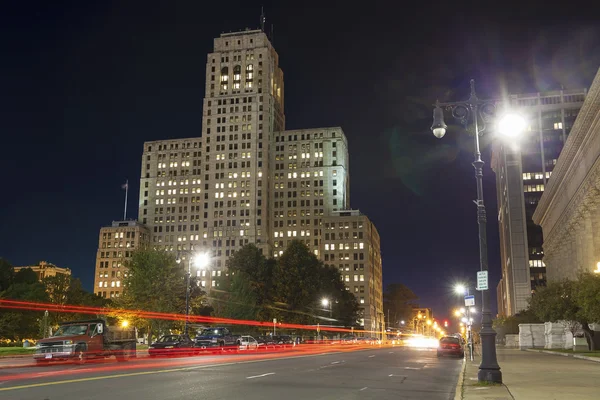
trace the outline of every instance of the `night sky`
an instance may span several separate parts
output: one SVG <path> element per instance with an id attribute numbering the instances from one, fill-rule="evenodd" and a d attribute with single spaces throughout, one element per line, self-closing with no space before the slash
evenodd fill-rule
<path id="1" fill-rule="evenodd" d="M 451 290 L 453 283 L 470 279 L 473 284 L 479 264 L 471 138 L 454 128 L 440 141 L 430 133 L 432 104 L 435 100 L 466 100 L 470 78 L 476 79 L 480 97 L 500 96 L 504 92 L 525 92 L 588 87 L 600 63 L 600 29 L 590 9 L 579 10 L 574 4 L 534 5 L 482 2 L 482 9 L 459 10 L 456 1 L 443 6 L 422 2 L 426 8 L 400 8 L 405 2 L 372 2 L 330 4 L 326 2 L 277 2 L 229 1 L 210 6 L 204 1 L 125 1 L 21 2 L 4 3 L 0 19 L 0 113 L 2 188 L 0 199 L 0 256 L 19 266 L 45 260 L 70 269 L 91 291 L 99 228 L 123 217 L 124 192 L 119 185 L 130 179 L 128 217 L 136 217 L 143 141 L 200 136 L 206 56 L 212 49 L 213 39 L 221 33 L 259 27 L 260 4 L 265 6 L 268 27 L 274 23 L 274 43 L 284 72 L 286 129 L 341 126 L 349 139 L 352 206 L 372 218 L 382 237 L 384 283 L 403 282 L 417 293 L 420 305 L 434 307 L 434 314 L 446 314 L 449 305 L 458 303 Z M 500 276 L 495 177 L 489 166 L 489 137 L 485 142 L 485 194 L 489 219 L 489 255 L 493 308 L 495 313 L 495 288 Z"/>

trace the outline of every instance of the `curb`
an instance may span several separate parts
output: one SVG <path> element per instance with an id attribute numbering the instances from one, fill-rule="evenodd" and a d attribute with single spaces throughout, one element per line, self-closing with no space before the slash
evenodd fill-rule
<path id="1" fill-rule="evenodd" d="M 467 363 L 466 359 L 463 359 L 463 366 L 460 373 L 459 374 L 455 392 L 454 400 L 461 400 L 463 399 L 463 395 L 464 377 L 466 369 Z"/>
<path id="2" fill-rule="evenodd" d="M 567 357 L 581 359 L 590 361 L 600 363 L 600 357 L 592 357 L 579 355 L 575 354 L 563 353 L 556 352 L 545 350 L 529 349 L 525 349 L 525 351 L 539 353 L 562 356 Z"/>

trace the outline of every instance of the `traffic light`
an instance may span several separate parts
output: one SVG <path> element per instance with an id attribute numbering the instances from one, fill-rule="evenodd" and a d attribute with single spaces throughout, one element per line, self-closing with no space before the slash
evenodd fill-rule
<path id="1" fill-rule="evenodd" d="M 448 327 L 448 322 L 446 319 L 444 322 L 444 327 Z"/>

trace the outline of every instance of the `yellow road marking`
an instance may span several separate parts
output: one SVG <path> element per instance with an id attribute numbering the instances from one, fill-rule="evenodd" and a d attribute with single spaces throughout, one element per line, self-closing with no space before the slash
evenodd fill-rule
<path id="1" fill-rule="evenodd" d="M 302 358 L 339 354 L 341 352 L 329 352 L 319 354 L 296 356 L 277 358 L 233 362 L 217 364 L 213 364 L 178 368 L 160 370 L 148 371 L 144 371 L 111 375 L 73 379 L 60 381 L 47 382 L 23 385 L 3 388 L 0 388 L 0 392 L 14 390 L 31 388 L 55 385 L 74 383 L 108 379 L 155 374 L 176 372 L 214 367 L 228 366 L 232 365 L 263 362 L 278 360 Z"/>

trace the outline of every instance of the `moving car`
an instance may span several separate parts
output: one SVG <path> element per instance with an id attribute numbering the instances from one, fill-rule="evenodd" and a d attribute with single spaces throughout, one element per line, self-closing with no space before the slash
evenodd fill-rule
<path id="1" fill-rule="evenodd" d="M 452 336 L 446 336 L 439 339 L 439 346 L 437 350 L 437 356 L 440 357 L 446 355 L 452 355 L 457 356 L 464 359 L 464 347 L 462 342 L 459 338 Z"/>
<path id="2" fill-rule="evenodd" d="M 164 335 L 155 342 L 150 345 L 148 349 L 148 352 L 151 357 L 161 355 L 189 355 L 194 353 L 195 349 L 195 342 L 187 335 Z"/>
<path id="3" fill-rule="evenodd" d="M 103 319 L 95 319 L 66 322 L 61 324 L 57 331 L 51 337 L 39 340 L 36 351 L 33 357 L 36 363 L 41 363 L 59 360 L 73 360 L 79 363 L 83 363 L 89 358 L 104 358 L 115 356 L 119 362 L 136 356 L 136 332 L 134 328 L 114 326 L 109 327 Z"/>

